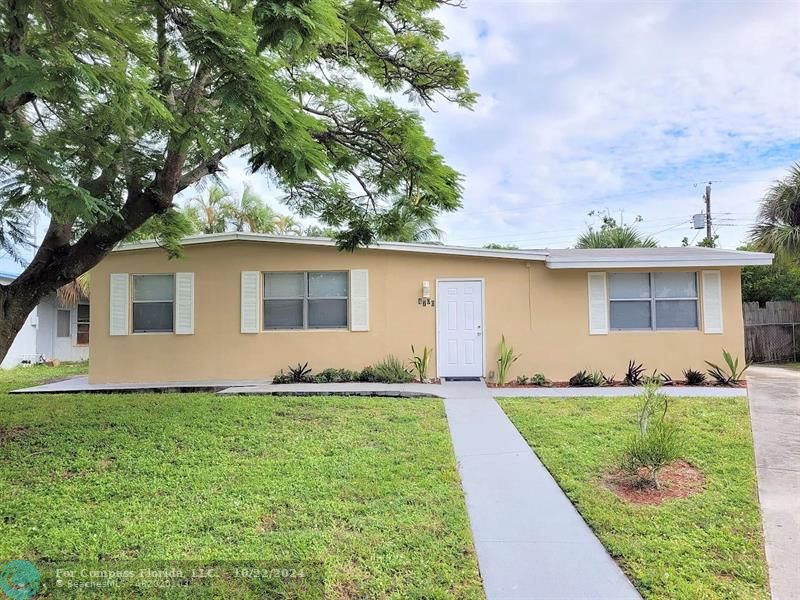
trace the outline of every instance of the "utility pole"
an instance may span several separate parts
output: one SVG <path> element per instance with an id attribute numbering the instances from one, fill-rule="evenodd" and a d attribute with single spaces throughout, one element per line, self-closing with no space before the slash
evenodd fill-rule
<path id="1" fill-rule="evenodd" d="M 711 204 L 711 182 L 709 181 L 705 188 L 705 196 L 706 218 L 706 237 L 709 242 L 712 240 L 712 227 Z"/>

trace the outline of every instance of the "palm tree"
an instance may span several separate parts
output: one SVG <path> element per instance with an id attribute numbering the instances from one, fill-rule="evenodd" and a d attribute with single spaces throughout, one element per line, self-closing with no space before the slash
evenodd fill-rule
<path id="1" fill-rule="evenodd" d="M 273 231 L 279 235 L 301 235 L 302 229 L 300 224 L 293 215 L 281 215 L 273 217 L 272 222 L 274 227 Z"/>
<path id="2" fill-rule="evenodd" d="M 657 246 L 657 242 L 651 237 L 642 235 L 634 227 L 624 225 L 620 226 L 605 227 L 599 230 L 590 228 L 578 237 L 575 247 L 580 249 L 597 248 L 635 248 L 639 247 L 652 248 Z"/>
<path id="3" fill-rule="evenodd" d="M 436 226 L 435 217 L 435 211 L 415 205 L 400 202 L 384 215 L 384 221 L 379 238 L 385 241 L 431 243 L 441 242 L 444 232 Z"/>
<path id="4" fill-rule="evenodd" d="M 273 209 L 267 205 L 259 195 L 248 185 L 244 189 L 238 201 L 233 201 L 224 208 L 224 216 L 227 222 L 231 224 L 236 232 L 248 231 L 256 233 L 270 233 L 275 231 L 275 224 L 274 220 L 277 215 Z"/>
<path id="5" fill-rule="evenodd" d="M 227 189 L 221 185 L 214 185 L 209 188 L 207 194 L 196 197 L 189 201 L 185 210 L 188 217 L 198 225 L 198 229 L 204 234 L 219 233 L 225 232 L 227 228 L 227 216 L 234 204 Z"/>
<path id="6" fill-rule="evenodd" d="M 61 287 L 56 292 L 56 296 L 62 306 L 70 306 L 78 304 L 80 300 L 90 297 L 90 273 L 88 272 L 81 275 L 77 278 Z"/>
<path id="7" fill-rule="evenodd" d="M 314 237 L 335 238 L 340 231 L 332 226 L 316 225 L 317 224 L 308 226 L 303 232 L 303 235 L 309 237 Z"/>
<path id="8" fill-rule="evenodd" d="M 751 240 L 758 250 L 770 252 L 790 258 L 796 261 L 800 261 L 800 161 L 791 167 L 787 176 L 781 180 L 776 181 L 761 201 L 757 222 L 750 233 Z"/>

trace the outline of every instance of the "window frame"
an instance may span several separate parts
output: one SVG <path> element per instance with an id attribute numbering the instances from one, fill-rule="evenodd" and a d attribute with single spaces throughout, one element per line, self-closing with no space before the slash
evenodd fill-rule
<path id="1" fill-rule="evenodd" d="M 91 308 L 89 303 L 84 302 L 76 304 L 76 320 L 75 343 L 78 346 L 87 346 L 90 344 L 91 336 Z M 80 336 L 81 332 L 80 329 L 82 325 L 86 325 L 87 342 L 80 342 Z M 87 319 L 83 320 L 80 317 L 80 307 L 85 305 L 88 309 Z"/>
<path id="2" fill-rule="evenodd" d="M 345 331 L 350 329 L 350 286 L 348 270 L 332 269 L 334 270 L 309 270 L 301 271 L 297 270 L 285 271 L 262 271 L 262 279 L 261 292 L 262 296 L 261 311 L 261 330 L 269 332 L 280 331 Z M 345 324 L 334 326 L 309 326 L 309 300 L 344 300 L 346 305 L 345 318 Z M 266 322 L 266 302 L 275 300 L 302 300 L 302 312 L 303 322 L 301 326 L 268 326 Z M 345 296 L 332 296 L 310 297 L 310 274 L 323 273 L 329 274 L 334 273 L 341 274 L 345 277 L 346 291 Z M 303 296 L 267 296 L 267 282 L 268 276 L 274 274 L 303 274 L 304 291 Z"/>
<path id="3" fill-rule="evenodd" d="M 55 321 L 55 338 L 59 340 L 72 339 L 72 311 L 68 308 L 56 308 Z M 59 332 L 60 318 L 65 312 L 67 315 L 67 330 L 66 335 L 61 335 Z"/>
<path id="4" fill-rule="evenodd" d="M 658 272 L 650 271 L 648 275 L 649 287 L 649 297 L 633 298 L 611 298 L 610 276 L 608 286 L 608 302 L 609 330 L 616 332 L 646 332 L 669 331 L 697 331 L 701 330 L 699 277 L 697 271 L 663 271 L 667 273 L 680 273 L 691 274 L 694 278 L 695 286 L 695 297 L 681 297 L 657 298 L 655 288 L 655 276 Z M 650 327 L 642 328 L 625 328 L 613 327 L 611 321 L 611 302 L 650 302 Z M 658 302 L 669 302 L 672 301 L 695 301 L 696 319 L 696 325 L 691 327 L 658 327 L 656 310 Z M 639 274 L 643 272 L 622 272 L 617 271 L 608 273 L 608 275 L 621 275 Z"/>
<path id="5" fill-rule="evenodd" d="M 177 294 L 175 273 L 166 272 L 168 273 L 136 273 L 130 275 L 130 326 L 131 334 L 136 335 L 152 335 L 175 334 L 176 306 L 176 300 Z M 137 330 L 135 326 L 134 304 L 162 304 L 169 301 L 163 300 L 135 300 L 135 279 L 138 277 L 170 277 L 172 280 L 172 288 L 173 292 L 171 301 L 172 307 L 172 328 L 168 330 Z"/>

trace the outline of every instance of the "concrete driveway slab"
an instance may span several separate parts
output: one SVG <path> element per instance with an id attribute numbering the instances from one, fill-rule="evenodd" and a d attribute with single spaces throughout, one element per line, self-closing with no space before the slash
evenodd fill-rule
<path id="1" fill-rule="evenodd" d="M 773 600 L 795 600 L 800 597 L 800 416 L 800 372 L 772 367 L 752 367 L 748 374 L 750 407 L 756 462 L 759 496 L 764 527 L 766 556 Z"/>

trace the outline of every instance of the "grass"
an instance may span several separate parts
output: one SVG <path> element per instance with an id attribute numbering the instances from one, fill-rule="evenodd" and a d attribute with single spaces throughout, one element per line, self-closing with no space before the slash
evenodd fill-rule
<path id="1" fill-rule="evenodd" d="M 51 591 L 56 582 L 48 565 L 82 564 L 158 566 L 165 565 L 221 567 L 224 577 L 189 579 L 188 586 L 151 592 L 129 581 L 124 589 L 126 597 L 335 598 L 483 598 L 483 593 L 442 404 L 439 400 L 320 398 L 218 397 L 211 394 L 155 394 L 10 396 L 7 390 L 82 370 L 81 365 L 54 368 L 34 367 L 0 373 L 0 559 L 26 558 L 45 571 L 44 578 Z M 269 569 L 267 578 L 247 578 L 232 570 L 236 564 Z M 109 597 L 109 589 L 83 590 L 80 597 Z"/>
<path id="2" fill-rule="evenodd" d="M 566 493 L 646 599 L 768 599 L 766 571 L 747 402 L 744 398 L 716 399 L 674 399 L 669 414 L 680 424 L 683 458 L 702 470 L 706 478 L 706 489 L 692 497 L 667 501 L 658 506 L 628 505 L 603 486 L 599 478 L 605 470 L 617 466 L 626 437 L 633 431 L 638 400 L 634 398 L 578 398 L 562 400 L 503 399 L 500 404 Z"/>

